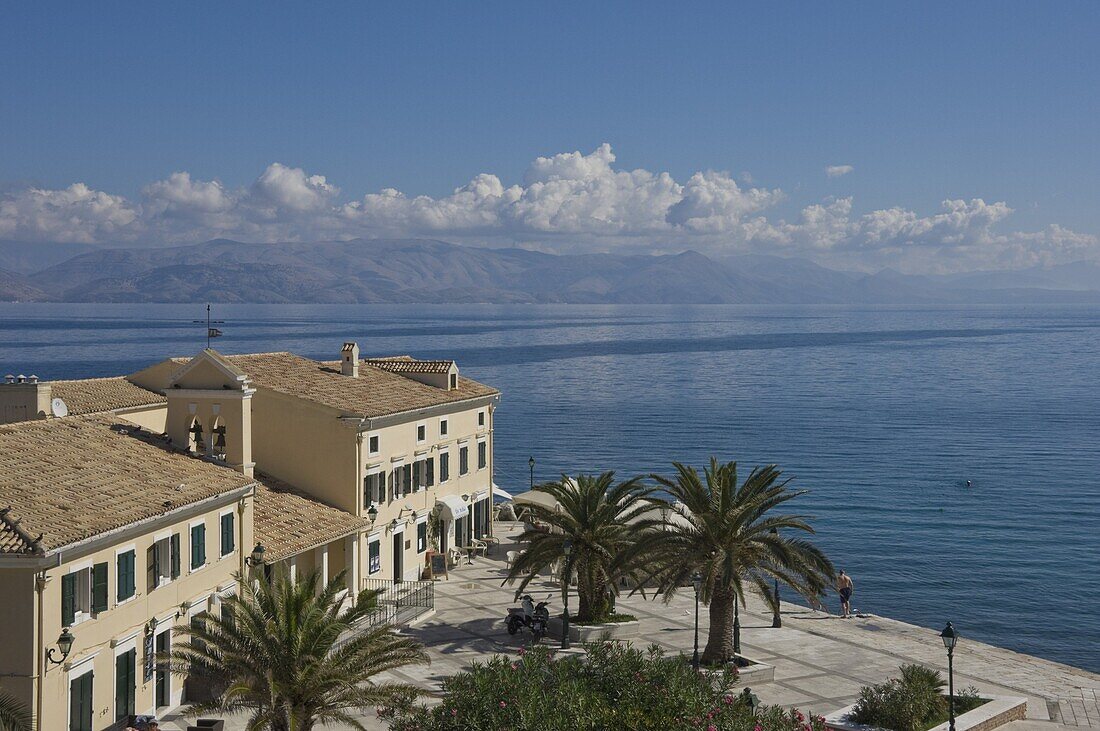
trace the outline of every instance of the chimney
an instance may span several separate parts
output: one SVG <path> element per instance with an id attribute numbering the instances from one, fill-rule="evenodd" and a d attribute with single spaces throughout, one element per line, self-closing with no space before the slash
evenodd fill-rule
<path id="1" fill-rule="evenodd" d="M 0 424 L 13 423 L 46 418 L 51 415 L 52 384 L 41 382 L 36 375 L 26 376 L 22 374 L 15 376 L 8 374 L 0 386 Z"/>
<path id="2" fill-rule="evenodd" d="M 359 374 L 359 368 L 360 352 L 357 343 L 353 342 L 345 342 L 342 347 L 341 352 L 341 374 L 357 378 Z"/>

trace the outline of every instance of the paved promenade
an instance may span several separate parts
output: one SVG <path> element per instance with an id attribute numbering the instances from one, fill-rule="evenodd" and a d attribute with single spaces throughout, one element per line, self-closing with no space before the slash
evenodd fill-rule
<path id="1" fill-rule="evenodd" d="M 884 680 L 902 664 L 916 662 L 946 671 L 946 658 L 938 632 L 880 617 L 843 619 L 790 604 L 783 604 L 783 628 L 771 629 L 771 612 L 761 600 L 750 600 L 748 610 L 741 613 L 743 653 L 775 667 L 775 681 L 751 686 L 764 703 L 796 706 L 817 713 L 827 713 L 855 701 L 860 686 Z M 425 644 L 433 662 L 428 666 L 407 668 L 390 674 L 392 678 L 416 684 L 437 695 L 443 679 L 492 654 L 512 653 L 530 637 L 508 635 L 501 621 L 512 601 L 512 589 L 500 585 L 505 574 L 503 557 L 519 527 L 502 523 L 497 532 L 503 542 L 489 558 L 480 558 L 451 572 L 449 580 L 436 582 L 436 613 L 405 631 Z M 1055 728 L 1051 720 L 1067 726 L 1100 728 L 1099 675 L 962 638 L 956 651 L 956 687 L 976 686 L 980 692 L 1028 697 L 1028 721 L 1046 721 L 1038 726 Z M 638 616 L 643 626 L 636 643 L 657 643 L 670 652 L 691 653 L 694 604 L 690 587 L 670 603 L 636 597 L 620 598 L 619 609 Z M 539 600 L 550 595 L 552 612 L 561 611 L 557 586 L 547 581 L 533 584 L 529 592 Z M 706 609 L 700 608 L 700 647 L 706 642 Z M 371 717 L 371 728 L 386 728 Z"/>

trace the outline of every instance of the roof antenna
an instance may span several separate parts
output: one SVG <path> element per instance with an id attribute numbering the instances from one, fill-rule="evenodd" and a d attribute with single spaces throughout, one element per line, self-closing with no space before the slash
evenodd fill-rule
<path id="1" fill-rule="evenodd" d="M 207 330 L 206 341 L 206 349 L 210 349 L 211 345 L 211 339 L 224 335 L 221 330 L 211 326 L 215 324 L 225 324 L 224 320 L 211 320 L 211 306 L 208 302 L 206 306 L 206 316 L 205 323 Z M 192 322 L 196 324 L 203 324 L 204 320 L 193 320 Z"/>

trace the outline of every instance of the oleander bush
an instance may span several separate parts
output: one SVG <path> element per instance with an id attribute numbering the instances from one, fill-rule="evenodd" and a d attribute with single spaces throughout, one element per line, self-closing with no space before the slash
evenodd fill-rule
<path id="1" fill-rule="evenodd" d="M 656 645 L 644 650 L 612 642 L 585 645 L 586 655 L 557 657 L 552 649 L 541 645 L 520 651 L 518 656 L 499 656 L 443 681 L 443 703 L 430 709 L 411 703 L 379 709 L 379 714 L 396 731 L 426 731 L 461 730 L 495 731 L 531 729 L 542 731 L 604 731 L 608 729 L 630 729 L 636 731 L 824 731 L 823 720 L 776 708 L 759 709 L 755 718 L 747 696 L 736 692 L 737 670 L 706 674 L 694 671 L 680 656 L 666 656 Z"/>
<path id="2" fill-rule="evenodd" d="M 899 731 L 924 731 L 948 720 L 948 699 L 942 693 L 946 682 L 938 671 L 914 664 L 899 667 L 900 677 L 890 679 L 883 683 L 864 687 L 860 690 L 860 697 L 850 717 L 854 722 Z M 970 687 L 955 694 L 955 711 L 957 716 L 981 705 L 986 700 L 979 698 L 976 688 Z"/>

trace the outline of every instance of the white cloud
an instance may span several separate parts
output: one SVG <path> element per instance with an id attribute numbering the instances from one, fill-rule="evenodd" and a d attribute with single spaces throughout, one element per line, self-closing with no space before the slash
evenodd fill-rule
<path id="1" fill-rule="evenodd" d="M 90 243 L 126 238 L 139 221 L 139 209 L 124 198 L 91 189 L 83 183 L 75 183 L 62 190 L 48 190 L 29 188 L 0 196 L 0 236 L 11 239 Z"/>
<path id="2" fill-rule="evenodd" d="M 822 262 L 869 269 L 889 265 L 920 272 L 994 266 L 1011 267 L 1100 256 L 1098 238 L 1053 225 L 1039 232 L 1000 231 L 1013 211 L 1005 202 L 945 200 L 941 211 L 926 215 L 899 206 L 856 214 L 853 198 L 831 199 L 804 206 L 795 221 L 769 217 L 769 210 L 786 197 L 782 190 L 763 187 L 742 174 L 740 182 L 725 172 L 701 171 L 678 183 L 668 172 L 616 169 L 613 149 L 605 143 L 590 153 L 570 152 L 535 159 L 524 173 L 522 184 L 506 185 L 495 174 L 481 173 L 445 197 L 411 196 L 391 188 L 341 201 L 339 189 L 323 176 L 278 163 L 270 164 L 250 186 L 232 189 L 217 181 L 198 180 L 182 170 L 144 187 L 140 202 L 75 184 L 59 191 L 29 188 L 0 191 L 0 238 L 28 241 L 75 241 L 88 242 L 145 241 L 176 243 L 223 237 L 252 241 L 314 240 L 428 235 L 471 243 L 517 243 L 545 250 L 591 251 L 595 250 L 676 251 L 691 248 L 718 253 L 760 251 L 809 256 Z M 852 171 L 851 166 L 831 166 L 826 172 L 833 177 Z"/>
<path id="3" fill-rule="evenodd" d="M 836 165 L 834 166 L 827 166 L 825 170 L 827 177 L 834 178 L 843 176 L 853 172 L 855 168 L 851 165 Z"/>

